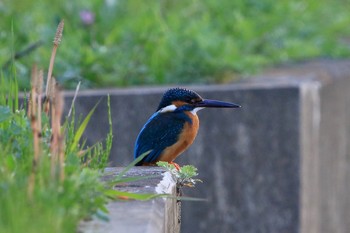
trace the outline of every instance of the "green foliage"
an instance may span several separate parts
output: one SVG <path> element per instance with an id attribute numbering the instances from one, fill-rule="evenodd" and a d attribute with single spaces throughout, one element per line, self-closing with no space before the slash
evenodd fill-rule
<path id="1" fill-rule="evenodd" d="M 45 43 L 42 47 L 16 61 L 15 65 L 19 73 L 19 82 L 22 89 L 29 87 L 29 68 L 34 61 L 41 66 L 46 66 L 51 52 L 47 48 L 52 39 L 58 19 L 64 18 L 66 22 L 64 43 L 58 48 L 61 55 L 57 60 L 55 77 L 67 87 L 74 87 L 78 79 L 84 79 L 82 86 L 99 87 L 121 86 L 145 84 L 223 82 L 231 80 L 238 74 L 252 73 L 264 67 L 285 62 L 302 60 L 315 57 L 349 57 L 350 15 L 346 6 L 346 1 L 336 0 L 281 1 L 261 0 L 234 1 L 230 0 L 175 1 L 99 0 L 79 1 L 5 0 L 0 5 L 1 20 L 0 47 L 0 65 L 5 64 L 10 58 L 11 43 L 20 51 L 40 40 Z M 83 20 L 90 12 L 94 15 L 93 21 Z M 11 41 L 11 22 L 17 40 Z"/>
<path id="2" fill-rule="evenodd" d="M 74 107 L 72 105 L 73 117 L 67 116 L 64 125 L 60 124 L 63 108 L 62 94 L 59 89 L 53 88 L 46 103 L 42 104 L 41 99 L 41 85 L 35 72 L 33 71 L 33 81 L 30 101 L 23 99 L 24 106 L 19 107 L 19 98 L 16 68 L 12 57 L 10 73 L 0 73 L 0 149 L 1 153 L 0 158 L 0 232 L 76 232 L 77 226 L 81 220 L 94 214 L 104 220 L 108 220 L 105 204 L 110 199 L 122 198 L 144 200 L 164 196 L 151 194 L 135 194 L 111 189 L 115 184 L 140 180 L 140 176 L 129 179 L 122 177 L 137 161 L 125 168 L 117 178 L 110 182 L 102 183 L 103 170 L 107 164 L 113 138 L 111 109 L 109 95 L 107 100 L 108 110 L 109 131 L 105 143 L 99 142 L 87 149 L 82 136 L 97 105 L 93 108 L 83 120 L 76 122 Z M 50 106 L 46 112 L 42 111 L 43 106 Z M 51 69 L 54 64 L 50 64 Z"/>
<path id="3" fill-rule="evenodd" d="M 1 232 L 26 232 L 30 233 L 39 232 L 76 232 L 77 223 L 83 218 L 92 214 L 106 203 L 106 197 L 102 195 L 104 189 L 101 183 L 98 179 L 98 174 L 94 171 L 87 169 L 80 170 L 68 176 L 62 184 L 53 183 L 48 179 L 50 175 L 41 170 L 39 179 L 42 184 L 36 188 L 32 198 L 28 198 L 27 191 L 27 182 L 26 178 L 28 173 L 21 172 L 21 166 L 14 158 L 13 162 L 17 169 L 13 171 L 11 180 L 5 180 L 5 176 L 0 180 L 1 188 L 0 201 L 1 205 L 0 220 Z M 5 165 L 1 163 L 2 169 Z M 48 163 L 43 161 L 41 163 Z"/>
<path id="4" fill-rule="evenodd" d="M 33 134 L 27 114 L 23 108 L 18 108 L 18 94 L 16 88 L 8 88 L 16 84 L 15 75 L 9 79 L 1 75 L 0 102 L 0 203 L 1 208 L 0 215 L 0 231 L 13 233 L 20 232 L 76 232 L 77 226 L 80 220 L 98 212 L 106 212 L 105 205 L 110 198 L 105 193 L 107 188 L 100 180 L 101 173 L 98 166 L 86 166 L 86 160 L 85 156 L 79 157 L 78 152 L 82 150 L 82 145 L 73 142 L 76 137 L 76 129 L 67 129 L 66 144 L 70 150 L 65 159 L 65 180 L 52 179 L 51 172 L 50 150 L 51 134 L 50 119 L 42 113 L 42 132 L 41 137 L 42 155 L 36 167 L 34 179 L 35 185 L 34 191 L 29 195 L 28 189 L 33 168 Z M 111 145 L 110 138 L 106 146 L 94 151 L 93 157 L 105 166 Z M 87 127 L 81 125 L 77 127 L 83 131 Z M 72 125 L 68 121 L 63 128 Z"/>
<path id="5" fill-rule="evenodd" d="M 0 106 L 0 123 L 7 120 L 12 116 L 10 108 L 6 106 Z"/>
<path id="6" fill-rule="evenodd" d="M 72 143 L 69 144 L 71 145 L 67 147 L 69 149 L 65 152 L 68 154 L 74 152 L 78 145 L 84 132 L 86 128 L 88 123 L 98 104 L 99 103 L 97 103 L 81 123 L 77 130 L 71 135 L 73 136 L 72 141 L 68 141 Z M 74 119 L 71 124 L 71 126 L 75 127 L 74 123 Z"/>
<path id="7" fill-rule="evenodd" d="M 86 167 L 102 170 L 107 166 L 108 162 L 109 155 L 112 145 L 113 136 L 111 115 L 110 108 L 110 100 L 109 95 L 107 101 L 108 111 L 109 127 L 109 131 L 106 138 L 105 143 L 101 142 L 96 142 L 93 146 L 85 148 L 85 140 L 82 140 L 82 136 L 90 120 L 90 119 L 99 103 L 97 103 L 94 107 L 82 121 L 80 121 L 80 117 L 76 123 L 75 111 L 73 106 L 73 113 L 71 118 L 67 119 L 65 124 L 66 136 L 66 149 L 65 153 L 69 161 L 74 164 L 78 164 L 82 163 Z"/>
<path id="8" fill-rule="evenodd" d="M 113 135 L 109 95 L 107 100 L 110 131 L 107 136 L 105 143 L 99 142 L 93 146 L 84 150 L 85 144 L 83 139 L 81 143 L 81 137 L 95 108 L 87 115 L 81 123 L 75 121 L 74 109 L 72 118 L 67 118 L 65 123 L 62 127 L 62 132 L 65 132 L 65 141 L 66 149 L 64 165 L 65 179 L 62 181 L 51 176 L 51 156 L 50 152 L 51 134 L 50 119 L 43 113 L 41 139 L 42 153 L 35 170 L 34 182 L 35 186 L 33 193 L 29 194 L 28 190 L 30 178 L 33 173 L 33 159 L 34 155 L 33 136 L 29 118 L 23 108 L 13 109 L 13 103 L 18 102 L 18 96 L 10 94 L 8 90 L 16 91 L 16 89 L 0 88 L 0 147 L 1 154 L 0 159 L 0 231 L 15 233 L 26 232 L 30 233 L 51 232 L 76 232 L 77 226 L 82 219 L 95 215 L 103 220 L 108 220 L 107 210 L 105 206 L 109 200 L 129 199 L 146 200 L 158 197 L 165 197 L 169 195 L 147 194 L 137 194 L 111 189 L 117 184 L 149 178 L 153 176 L 125 178 L 123 176 L 138 160 L 130 164 L 114 180 L 102 182 L 100 177 L 105 175 L 102 170 L 107 165 L 109 153 L 111 149 Z M 13 80 L 2 77 L 2 87 L 8 87 Z M 9 96 L 17 98 L 9 101 Z M 146 152 L 140 159 L 147 155 Z"/>
<path id="9" fill-rule="evenodd" d="M 163 167 L 169 171 L 177 182 L 178 186 L 185 186 L 194 187 L 194 185 L 198 182 L 203 182 L 199 179 L 195 179 L 192 177 L 198 176 L 197 170 L 199 170 L 197 168 L 191 165 L 186 165 L 182 166 L 179 170 L 173 164 L 166 162 L 161 161 L 157 162 L 157 166 Z"/>

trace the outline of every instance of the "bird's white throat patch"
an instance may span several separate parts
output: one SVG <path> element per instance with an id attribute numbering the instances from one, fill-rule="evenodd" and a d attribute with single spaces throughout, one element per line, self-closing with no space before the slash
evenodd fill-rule
<path id="1" fill-rule="evenodd" d="M 200 110 L 205 108 L 203 107 L 198 107 L 196 108 L 195 108 L 190 112 L 194 115 L 196 115 L 196 113 Z"/>
<path id="2" fill-rule="evenodd" d="M 169 105 L 163 108 L 159 111 L 160 113 L 169 112 L 174 112 L 172 111 L 176 110 L 177 107 L 174 105 Z"/>

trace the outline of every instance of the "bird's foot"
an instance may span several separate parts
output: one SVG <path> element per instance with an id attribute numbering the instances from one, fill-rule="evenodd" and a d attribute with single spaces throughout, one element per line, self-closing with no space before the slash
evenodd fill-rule
<path id="1" fill-rule="evenodd" d="M 177 163 L 173 162 L 169 162 L 169 164 L 171 164 L 175 167 L 177 171 L 180 171 L 180 167 Z"/>

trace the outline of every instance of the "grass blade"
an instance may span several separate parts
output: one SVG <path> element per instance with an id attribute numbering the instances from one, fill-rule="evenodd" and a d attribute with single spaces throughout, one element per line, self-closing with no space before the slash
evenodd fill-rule
<path id="1" fill-rule="evenodd" d="M 154 198 L 161 197 L 167 197 L 171 195 L 167 194 L 160 194 L 142 193 L 132 193 L 123 191 L 115 190 L 110 189 L 105 192 L 105 195 L 113 199 L 117 198 L 126 200 L 131 199 L 135 200 L 146 201 Z"/>
<path id="2" fill-rule="evenodd" d="M 122 175 L 125 175 L 127 171 L 131 169 L 133 167 L 144 158 L 152 151 L 150 150 L 149 150 L 138 157 L 126 167 L 117 175 L 115 179 L 118 180 L 116 179 L 120 179 L 124 176 Z"/>
<path id="3" fill-rule="evenodd" d="M 76 132 L 73 139 L 72 143 L 69 148 L 69 152 L 73 152 L 77 146 L 87 126 L 88 122 L 89 122 L 91 117 L 94 112 L 100 101 L 98 101 L 98 102 L 88 114 L 83 121 Z"/>
<path id="4" fill-rule="evenodd" d="M 126 183 L 138 181 L 148 179 L 155 178 L 158 176 L 156 175 L 152 175 L 148 176 L 143 176 L 133 177 L 129 177 L 118 179 L 114 179 L 110 181 L 108 181 L 108 183 L 110 186 L 114 186 L 122 183 Z"/>

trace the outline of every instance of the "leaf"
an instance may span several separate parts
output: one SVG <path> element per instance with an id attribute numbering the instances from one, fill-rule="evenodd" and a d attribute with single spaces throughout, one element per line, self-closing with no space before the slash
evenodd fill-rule
<path id="1" fill-rule="evenodd" d="M 106 212 L 103 210 L 100 209 L 96 211 L 95 215 L 98 219 L 103 221 L 105 222 L 109 222 L 110 220 L 108 215 L 108 211 L 106 208 L 107 212 Z"/>
<path id="2" fill-rule="evenodd" d="M 186 165 L 182 167 L 181 166 L 180 173 L 184 175 L 184 177 L 189 178 L 193 177 L 198 175 L 197 170 L 199 170 L 195 167 L 191 165 Z"/>
<path id="3" fill-rule="evenodd" d="M 167 162 L 161 161 L 159 161 L 155 164 L 157 164 L 157 166 L 163 167 L 169 170 L 176 169 L 174 165 L 175 164 L 171 164 Z"/>
<path id="4" fill-rule="evenodd" d="M 99 205 L 99 210 L 106 214 L 110 213 L 109 212 L 109 211 L 105 205 L 101 205 L 100 207 Z"/>
<path id="5" fill-rule="evenodd" d="M 135 200 L 146 201 L 154 198 L 161 197 L 168 197 L 171 195 L 167 194 L 161 194 L 143 193 L 132 193 L 123 191 L 115 190 L 114 190 L 111 189 L 104 192 L 106 196 L 107 196 L 114 199 L 117 198 L 126 200 L 131 199 Z"/>
<path id="6" fill-rule="evenodd" d="M 16 167 L 17 164 L 15 159 L 14 156 L 7 156 L 6 162 L 6 166 L 9 171 L 14 171 Z"/>
<path id="7" fill-rule="evenodd" d="M 6 106 L 0 106 L 0 123 L 6 121 L 12 117 L 12 114 L 10 108 Z"/>
<path id="8" fill-rule="evenodd" d="M 179 200 L 184 201 L 207 201 L 207 199 L 201 198 L 197 198 L 180 196 L 176 196 L 168 194 L 161 194 L 141 193 L 132 193 L 123 191 L 115 190 L 110 189 L 105 192 L 105 195 L 108 196 L 113 199 L 118 198 L 124 200 L 134 200 L 147 201 L 151 199 L 158 198 L 167 198 Z"/>

